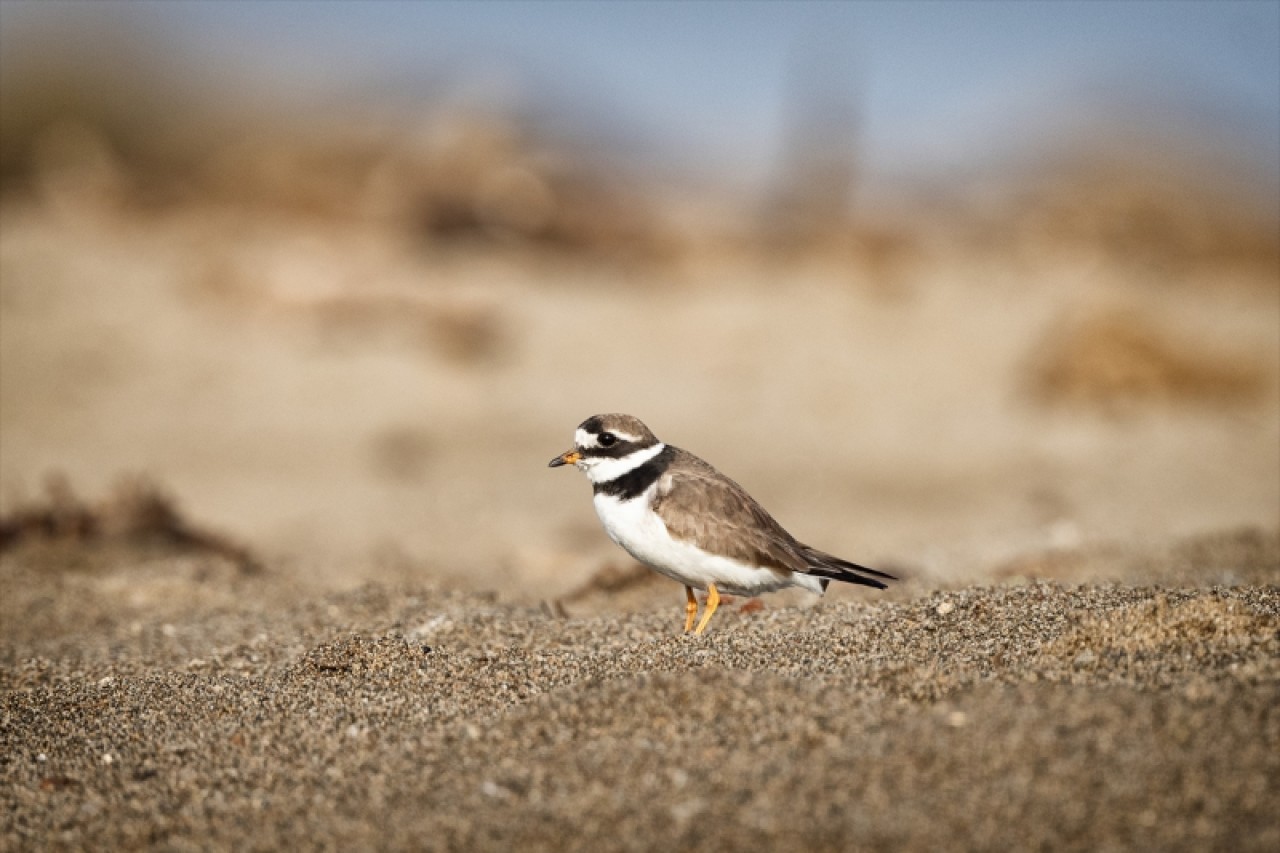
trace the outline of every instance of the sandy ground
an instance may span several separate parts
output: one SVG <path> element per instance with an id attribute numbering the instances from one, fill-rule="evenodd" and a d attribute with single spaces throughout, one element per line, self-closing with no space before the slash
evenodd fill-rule
<path id="1" fill-rule="evenodd" d="M 1141 554 L 1054 553 L 1044 563 L 1060 573 L 1092 573 L 1098 581 L 1082 585 L 1037 581 L 931 590 L 909 580 L 886 595 L 723 609 L 704 638 L 680 635 L 680 590 L 660 580 L 531 607 L 441 587 L 370 584 L 348 593 L 300 594 L 297 579 L 273 572 L 245 573 L 221 558 L 29 545 L 0 558 L 5 592 L 0 677 L 0 836 L 6 849 L 735 849 L 1056 849 L 1271 850 L 1280 843 L 1280 533 L 1240 529 Z M 640 612 L 620 613 L 608 604 L 621 596 Z"/>

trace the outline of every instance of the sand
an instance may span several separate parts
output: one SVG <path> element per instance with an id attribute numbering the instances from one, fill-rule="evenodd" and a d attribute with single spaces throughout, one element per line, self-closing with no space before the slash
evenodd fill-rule
<path id="1" fill-rule="evenodd" d="M 1132 579 L 1078 584 L 1021 579 L 998 585 L 931 588 L 909 579 L 887 595 L 861 592 L 824 601 L 765 598 L 765 608 L 723 607 L 705 637 L 681 636 L 681 592 L 662 580 L 540 605 L 430 585 L 370 584 L 346 593 L 307 594 L 283 569 L 247 573 L 221 558 L 91 548 L 74 562 L 67 546 L 22 546 L 0 559 L 4 587 L 0 735 L 0 845 L 7 849 L 286 849 L 595 850 L 1054 849 L 1270 850 L 1280 845 L 1280 536 L 1273 531 L 1230 531 L 1119 560 L 1079 553 L 1075 563 Z"/>
<path id="2" fill-rule="evenodd" d="M 0 849 L 854 850 L 1280 850 L 1280 256 L 1274 223 L 1198 168 L 1054 171 L 902 201 L 898 214 L 865 204 L 799 228 L 759 217 L 766 199 L 654 185 L 639 195 L 519 123 L 422 118 L 370 128 L 364 109 L 326 122 L 257 119 L 150 158 L 89 116 L 30 127 L 30 158 L 5 168 L 0 204 Z M 723 608 L 704 637 L 682 636 L 684 592 L 632 563 L 601 532 L 581 475 L 545 467 L 589 414 L 625 410 L 740 482 L 801 541 L 904 578 L 884 593 L 836 585 L 822 601 L 796 591 Z M 520 231 L 520 217 L 492 219 L 494 179 L 515 173 L 540 181 L 554 207 L 549 231 Z M 39 118 L 59 90 L 19 74 Z M 1142 143 L 1122 163 L 1159 164 Z M 165 145 L 149 118 L 135 132 Z"/>

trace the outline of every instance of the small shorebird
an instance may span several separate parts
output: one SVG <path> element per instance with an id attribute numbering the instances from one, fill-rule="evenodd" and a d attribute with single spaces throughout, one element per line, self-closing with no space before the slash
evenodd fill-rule
<path id="1" fill-rule="evenodd" d="M 549 467 L 574 465 L 592 481 L 596 511 L 609 537 L 642 563 L 685 586 L 687 599 L 685 631 L 693 627 L 698 609 L 695 588 L 707 591 L 706 607 L 694 633 L 702 635 L 720 602 L 720 591 L 749 597 L 794 585 L 821 595 L 832 579 L 882 589 L 894 576 L 840 559 L 796 540 L 743 488 L 697 456 L 660 441 L 639 419 L 625 414 L 603 414 L 588 418 L 576 429 L 574 448 L 551 460 Z"/>

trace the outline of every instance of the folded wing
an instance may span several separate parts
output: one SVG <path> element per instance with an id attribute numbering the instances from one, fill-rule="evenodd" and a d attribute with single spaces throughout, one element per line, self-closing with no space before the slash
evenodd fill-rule
<path id="1" fill-rule="evenodd" d="M 789 533 L 739 485 L 696 456 L 677 450 L 680 455 L 681 477 L 664 476 L 659 481 L 653 504 L 673 537 L 694 543 L 703 549 L 719 553 L 745 564 L 773 569 L 780 572 L 798 572 L 845 582 L 885 589 L 884 580 L 896 580 L 892 575 L 852 563 L 801 543 Z"/>

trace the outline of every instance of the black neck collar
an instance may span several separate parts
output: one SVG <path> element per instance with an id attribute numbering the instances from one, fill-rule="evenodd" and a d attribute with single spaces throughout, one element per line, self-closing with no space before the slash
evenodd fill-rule
<path id="1" fill-rule="evenodd" d="M 615 497 L 621 500 L 629 500 L 639 496 L 657 481 L 667 469 L 675 453 L 674 449 L 669 445 L 651 459 L 628 472 L 606 482 L 595 483 L 593 487 L 594 494 Z"/>

